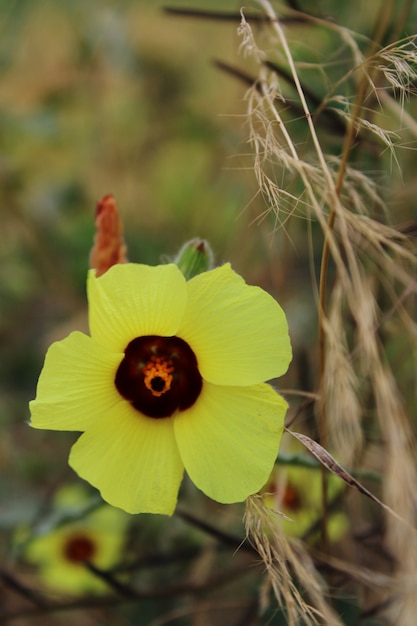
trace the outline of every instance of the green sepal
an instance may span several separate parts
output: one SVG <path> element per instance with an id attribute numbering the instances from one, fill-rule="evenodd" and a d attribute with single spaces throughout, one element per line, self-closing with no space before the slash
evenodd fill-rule
<path id="1" fill-rule="evenodd" d="M 187 281 L 188 280 L 199 274 L 207 271 L 213 268 L 213 253 L 207 241 L 199 238 L 195 238 L 185 243 L 174 260 L 177 265 Z"/>

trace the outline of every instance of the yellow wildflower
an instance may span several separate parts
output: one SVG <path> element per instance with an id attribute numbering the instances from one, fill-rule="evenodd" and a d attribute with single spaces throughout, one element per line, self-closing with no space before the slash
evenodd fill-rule
<path id="1" fill-rule="evenodd" d="M 120 560 L 128 518 L 123 512 L 104 504 L 86 515 L 80 515 L 88 502 L 85 491 L 77 487 L 66 487 L 59 491 L 55 500 L 55 513 L 77 518 L 78 513 L 80 519 L 70 519 L 49 532 L 37 536 L 30 540 L 24 552 L 26 560 L 38 567 L 38 574 L 45 587 L 55 591 L 71 593 L 102 593 L 109 590 L 108 585 L 88 570 L 85 563 L 89 562 L 101 569 L 106 569 L 114 565 Z"/>
<path id="2" fill-rule="evenodd" d="M 264 492 L 266 494 L 265 505 L 287 516 L 278 518 L 280 524 L 287 535 L 302 537 L 309 531 L 315 528 L 315 537 L 320 529 L 319 521 L 322 516 L 322 473 L 321 468 L 276 465 Z M 348 521 L 344 513 L 331 511 L 328 518 L 327 529 L 330 540 L 337 541 L 346 533 Z M 342 490 L 344 485 L 342 481 L 329 472 L 327 478 L 327 494 L 329 503 L 333 501 Z"/>
<path id="3" fill-rule="evenodd" d="M 175 263 L 153 267 L 128 263 L 115 265 L 97 279 L 94 271 L 89 271 L 88 286 L 90 337 L 77 331 L 49 348 L 38 384 L 36 400 L 31 402 L 31 423 L 36 428 L 84 431 L 71 450 L 69 463 L 78 474 L 99 489 L 106 501 L 131 513 L 144 512 L 172 514 L 185 468 L 195 485 L 211 498 L 223 503 L 239 502 L 259 490 L 267 481 L 278 452 L 287 404 L 266 381 L 284 374 L 291 359 L 291 350 L 285 314 L 275 300 L 259 287 L 250 286 L 226 264 L 186 280 Z"/>

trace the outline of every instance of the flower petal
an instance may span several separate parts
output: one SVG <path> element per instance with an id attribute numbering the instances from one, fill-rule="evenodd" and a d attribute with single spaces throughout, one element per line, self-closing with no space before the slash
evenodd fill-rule
<path id="1" fill-rule="evenodd" d="M 207 495 L 218 502 L 228 503 L 241 501 L 258 490 L 267 482 L 276 458 L 283 429 L 287 403 L 268 384 L 261 384 L 246 388 L 217 386 L 205 382 L 202 393 L 197 402 L 192 408 L 175 416 L 174 425 L 176 439 L 185 468 L 193 482 Z"/>
<path id="2" fill-rule="evenodd" d="M 152 267 L 136 264 L 116 264 L 100 277 L 96 278 L 94 271 L 90 271 L 88 277 L 89 320 L 91 336 L 97 341 L 112 351 L 120 352 L 124 350 L 130 341 L 139 336 L 152 335 L 170 336 L 175 335 L 186 305 L 186 294 L 185 279 L 175 264 Z"/>
<path id="3" fill-rule="evenodd" d="M 292 355 L 286 318 L 282 309 L 272 297 L 259 287 L 250 286 L 226 264 L 211 271 L 198 275 L 187 283 L 188 302 L 186 311 L 177 335 L 188 342 L 197 357 L 200 373 L 205 380 L 220 385 L 251 385 L 280 376 L 287 370 Z"/>
<path id="4" fill-rule="evenodd" d="M 118 563 L 123 545 L 127 523 L 123 524 L 119 520 L 111 520 L 109 513 L 107 516 L 96 520 L 97 526 L 92 529 L 97 547 L 97 554 L 94 555 L 94 563 L 99 567 L 103 569 L 108 568 Z M 127 516 L 127 514 L 120 510 L 106 505 L 106 509 L 111 509 L 118 513 L 123 514 Z M 119 528 L 117 533 L 112 527 L 116 525 L 119 521 Z M 103 520 L 103 526 L 98 525 L 98 522 Z"/>
<path id="5" fill-rule="evenodd" d="M 117 408 L 103 416 L 101 420 L 79 438 L 72 448 L 69 460 L 69 464 L 79 475 L 101 491 L 103 499 L 112 505 L 131 513 L 147 512 L 151 513 L 172 514 L 176 504 L 179 487 L 183 476 L 183 464 L 180 458 L 173 431 L 173 420 L 168 418 L 156 419 L 148 418 L 135 411 L 127 401 L 121 401 Z"/>
<path id="6" fill-rule="evenodd" d="M 84 430 L 101 417 L 103 411 L 110 409 L 121 400 L 114 384 L 115 373 L 124 355 L 111 353 L 89 337 L 79 332 L 74 332 L 63 340 L 52 344 L 47 353 L 43 369 L 38 382 L 36 399 L 30 403 L 31 417 L 31 425 L 36 428 L 59 430 Z"/>
<path id="7" fill-rule="evenodd" d="M 72 565 L 57 561 L 57 562 L 46 563 L 42 565 L 39 574 L 40 578 L 45 586 L 54 591 L 69 594 L 76 594 L 85 593 L 100 594 L 108 592 L 108 585 L 86 569 L 85 565 L 79 564 Z"/>

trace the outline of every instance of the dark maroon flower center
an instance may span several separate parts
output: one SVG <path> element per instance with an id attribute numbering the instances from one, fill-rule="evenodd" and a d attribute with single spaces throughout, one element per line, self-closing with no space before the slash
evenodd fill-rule
<path id="1" fill-rule="evenodd" d="M 75 564 L 78 563 L 90 562 L 96 553 L 96 546 L 93 540 L 86 535 L 79 533 L 80 534 L 75 534 L 69 537 L 64 545 L 64 558 L 68 561 Z"/>
<path id="2" fill-rule="evenodd" d="M 130 342 L 125 350 L 125 355 L 116 373 L 115 384 L 118 391 L 125 399 L 129 400 L 135 409 L 149 417 L 158 418 L 168 417 L 178 410 L 182 411 L 191 407 L 195 402 L 200 394 L 202 387 L 202 379 L 198 369 L 197 360 L 194 353 L 186 342 L 177 336 L 165 337 L 151 335 L 136 338 Z"/>
<path id="3" fill-rule="evenodd" d="M 302 508 L 302 504 L 300 494 L 296 487 L 289 482 L 288 482 L 285 488 L 285 490 L 282 503 L 284 507 L 291 511 L 296 512 Z"/>

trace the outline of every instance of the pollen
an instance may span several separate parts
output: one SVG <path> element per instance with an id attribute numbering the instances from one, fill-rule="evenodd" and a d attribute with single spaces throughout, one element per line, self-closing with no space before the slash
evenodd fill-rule
<path id="1" fill-rule="evenodd" d="M 162 357 L 158 357 L 153 355 L 143 369 L 144 383 L 147 388 L 155 397 L 159 397 L 170 390 L 173 377 L 172 372 L 175 371 L 171 360 L 167 360 Z"/>

